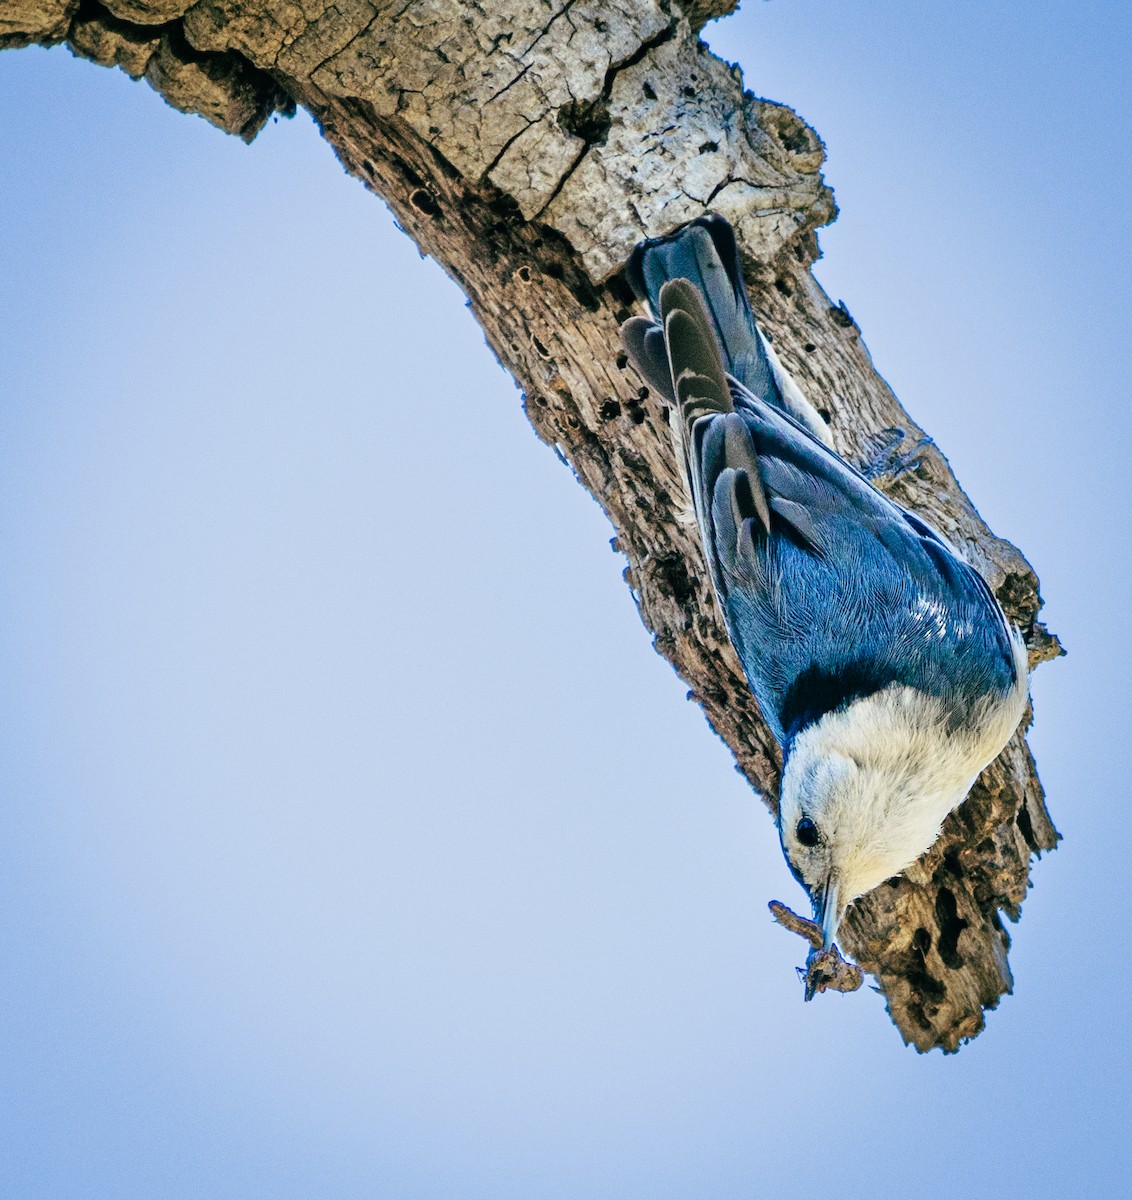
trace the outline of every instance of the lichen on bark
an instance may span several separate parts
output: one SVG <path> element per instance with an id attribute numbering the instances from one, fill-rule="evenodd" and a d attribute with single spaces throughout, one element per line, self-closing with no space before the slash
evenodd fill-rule
<path id="1" fill-rule="evenodd" d="M 731 220 L 742 244 L 755 312 L 793 375 L 830 422 L 838 448 L 897 500 L 928 518 L 981 569 L 1027 637 L 1033 666 L 1060 651 L 1040 624 L 1038 582 L 1020 552 L 991 533 L 957 484 L 943 455 L 908 416 L 875 370 L 853 318 L 827 297 L 809 270 L 818 253 L 816 231 L 837 213 L 821 174 L 823 143 L 788 107 L 752 96 L 737 69 L 714 57 L 696 36 L 705 19 L 733 10 L 733 0 L 200 0 L 10 0 L 0 16 L 0 47 L 67 42 L 74 53 L 145 79 L 175 105 L 249 141 L 273 112 L 301 105 L 313 115 L 346 169 L 386 201 L 407 233 L 462 286 L 493 350 L 525 391 L 526 410 L 540 439 L 557 446 L 612 520 L 642 621 L 773 812 L 779 755 L 757 712 L 714 604 L 669 445 L 666 411 L 626 366 L 616 335 L 633 302 L 619 271 L 637 239 L 667 233 L 711 207 Z M 846 947 L 877 980 L 901 1035 L 920 1049 L 953 1049 L 983 1028 L 984 1014 L 1012 986 L 1002 914 L 1018 919 L 1033 857 L 1058 841 L 1021 729 L 919 863 L 854 906 L 845 930 Z"/>

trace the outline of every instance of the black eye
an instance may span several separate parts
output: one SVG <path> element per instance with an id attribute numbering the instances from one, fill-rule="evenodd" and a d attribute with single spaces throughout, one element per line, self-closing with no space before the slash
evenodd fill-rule
<path id="1" fill-rule="evenodd" d="M 816 846 L 820 839 L 819 830 L 815 823 L 809 817 L 804 817 L 799 820 L 796 830 L 796 837 L 801 844 L 808 847 Z"/>

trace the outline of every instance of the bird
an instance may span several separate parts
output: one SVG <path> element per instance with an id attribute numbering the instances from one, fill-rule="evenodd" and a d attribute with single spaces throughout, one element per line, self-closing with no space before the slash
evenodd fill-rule
<path id="1" fill-rule="evenodd" d="M 964 800 L 981 771 L 998 755 L 1026 713 L 1029 686 L 1026 647 L 983 577 L 930 524 L 885 496 L 835 450 L 829 426 L 786 372 L 756 324 L 745 285 L 736 237 L 725 218 L 711 213 L 666 236 L 639 242 L 625 268 L 627 280 L 649 315 L 632 317 L 621 326 L 622 347 L 647 385 L 668 400 L 676 457 L 681 464 L 715 597 L 760 713 L 783 753 L 776 824 L 786 863 L 809 897 L 823 952 L 834 948 L 846 912 L 857 899 L 904 871 L 937 841 L 944 818 Z"/>

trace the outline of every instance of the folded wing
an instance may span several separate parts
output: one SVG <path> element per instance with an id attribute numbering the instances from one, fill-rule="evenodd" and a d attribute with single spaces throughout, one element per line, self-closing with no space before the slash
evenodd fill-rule
<path id="1" fill-rule="evenodd" d="M 662 326 L 638 318 L 626 324 L 625 346 L 642 372 L 676 402 L 681 447 L 707 562 L 728 628 L 765 719 L 784 747 L 807 724 L 893 682 L 914 687 L 953 706 L 958 720 L 980 696 L 1014 689 L 1018 677 L 1011 637 L 1000 609 L 982 578 L 922 521 L 885 498 L 784 407 L 753 392 L 728 374 L 712 309 L 693 280 L 662 283 L 657 298 Z"/>

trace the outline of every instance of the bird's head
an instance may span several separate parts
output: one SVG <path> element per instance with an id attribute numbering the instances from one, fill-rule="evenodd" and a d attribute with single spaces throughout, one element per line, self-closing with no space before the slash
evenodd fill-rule
<path id="1" fill-rule="evenodd" d="M 935 712 L 904 688 L 887 695 L 867 697 L 803 730 L 789 749 L 783 772 L 779 812 L 780 839 L 788 865 L 809 894 L 827 949 L 833 944 L 847 908 L 856 899 L 905 869 L 935 842 L 945 816 L 963 800 L 983 763 L 975 760 L 964 739 L 950 736 Z"/>

